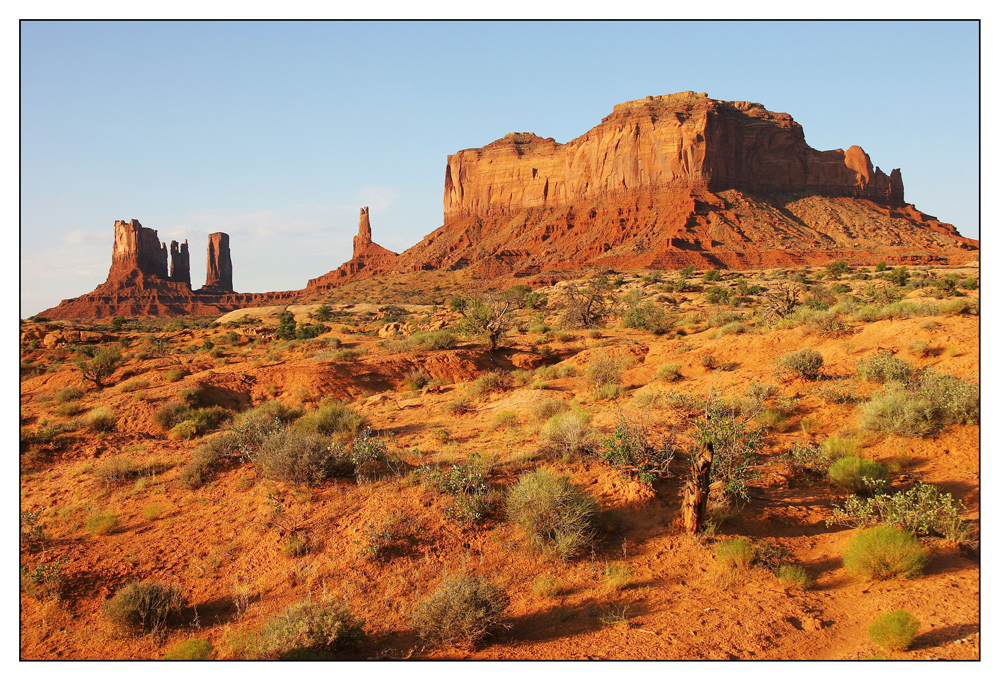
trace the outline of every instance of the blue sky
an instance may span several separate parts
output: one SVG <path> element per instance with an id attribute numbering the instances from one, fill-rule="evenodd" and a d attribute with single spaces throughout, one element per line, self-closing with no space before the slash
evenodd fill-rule
<path id="1" fill-rule="evenodd" d="M 883 170 L 901 167 L 908 201 L 977 239 L 979 234 L 979 25 L 969 22 L 854 22 L 260 23 L 21 23 L 21 316 L 89 291 L 107 278 L 114 220 L 136 218 L 166 239 L 189 239 L 194 286 L 203 283 L 207 233 L 224 230 L 231 235 L 235 286 L 239 291 L 294 290 L 349 259 L 360 205 L 370 205 L 374 239 L 400 252 L 442 224 L 443 177 L 447 155 L 464 148 L 482 146 L 512 131 L 531 131 L 564 143 L 584 133 L 622 101 L 686 90 L 705 91 L 713 98 L 751 100 L 791 115 L 804 127 L 807 143 L 821 150 L 860 145 Z"/>

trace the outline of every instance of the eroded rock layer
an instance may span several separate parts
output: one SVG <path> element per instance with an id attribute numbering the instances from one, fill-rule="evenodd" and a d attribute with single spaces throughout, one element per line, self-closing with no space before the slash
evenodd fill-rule
<path id="1" fill-rule="evenodd" d="M 360 212 L 359 223 L 359 233 L 353 239 L 353 257 L 337 269 L 315 279 L 309 280 L 306 290 L 313 291 L 327 289 L 370 276 L 374 273 L 391 271 L 396 268 L 397 254 L 373 242 L 368 207 L 363 207 Z"/>

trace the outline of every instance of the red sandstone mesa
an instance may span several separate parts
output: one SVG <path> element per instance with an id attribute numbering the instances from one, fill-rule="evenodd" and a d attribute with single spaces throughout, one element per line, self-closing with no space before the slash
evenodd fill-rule
<path id="1" fill-rule="evenodd" d="M 183 314 L 233 309 L 249 303 L 272 304 L 378 275 L 436 269 L 466 269 L 481 279 L 507 278 L 602 267 L 616 269 L 675 269 L 690 265 L 739 269 L 822 263 L 838 258 L 857 265 L 967 262 L 978 257 L 978 241 L 960 236 L 954 227 L 905 204 L 901 171 L 882 172 L 860 147 L 819 152 L 806 144 L 802 128 L 788 114 L 771 112 L 758 103 L 714 100 L 703 93 L 686 92 L 621 103 L 594 128 L 564 145 L 531 133 L 511 133 L 483 147 L 448 155 L 444 185 L 444 224 L 400 255 L 373 243 L 368 208 L 362 208 L 352 258 L 333 271 L 309 281 L 304 291 L 234 295 L 227 234 L 210 235 L 207 286 L 191 294 L 185 247 L 180 248 L 168 277 L 166 246 L 136 221 L 116 223 L 113 260 L 108 282 L 86 296 L 67 301 L 41 314 L 56 318 Z"/>

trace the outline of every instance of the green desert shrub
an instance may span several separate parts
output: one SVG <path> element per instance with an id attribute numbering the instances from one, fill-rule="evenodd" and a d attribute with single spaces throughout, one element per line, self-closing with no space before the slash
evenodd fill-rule
<path id="1" fill-rule="evenodd" d="M 286 660 L 319 660 L 335 657 L 353 649 L 364 637 L 364 622 L 354 617 L 346 605 L 331 599 L 316 602 L 308 601 L 290 606 L 284 611 L 267 622 L 258 633 L 248 656 L 257 659 Z"/>
<path id="2" fill-rule="evenodd" d="M 822 454 L 830 461 L 835 461 L 844 457 L 856 457 L 859 451 L 859 447 L 858 443 L 849 439 L 832 436 L 824 440 L 820 448 Z"/>
<path id="3" fill-rule="evenodd" d="M 625 477 L 635 479 L 644 484 L 651 485 L 657 480 L 669 474 L 669 466 L 677 451 L 671 439 L 655 441 L 644 421 L 639 418 L 632 418 L 621 412 L 611 437 L 602 440 L 600 458 Z"/>
<path id="4" fill-rule="evenodd" d="M 164 656 L 163 661 L 199 661 L 208 660 L 213 651 L 213 647 L 207 639 L 191 638 L 174 645 Z"/>
<path id="5" fill-rule="evenodd" d="M 850 574 L 865 580 L 883 580 L 895 578 L 909 578 L 918 575 L 922 570 L 928 559 L 928 554 L 912 533 L 889 525 L 879 525 L 871 528 L 860 530 L 848 543 L 843 552 L 843 565 Z"/>
<path id="6" fill-rule="evenodd" d="M 535 404 L 532 408 L 532 413 L 535 418 L 542 421 L 546 421 L 553 416 L 570 408 L 566 402 L 557 398 L 547 398 Z"/>
<path id="7" fill-rule="evenodd" d="M 594 523 L 597 512 L 596 502 L 569 482 L 569 476 L 558 476 L 545 469 L 522 475 L 509 491 L 507 498 L 507 513 L 511 520 L 522 529 L 532 547 L 543 552 L 551 552 L 565 561 L 581 553 L 592 542 L 594 535 Z"/>
<path id="8" fill-rule="evenodd" d="M 181 380 L 185 376 L 185 372 L 180 369 L 171 369 L 164 373 L 163 378 L 164 382 L 175 382 Z"/>
<path id="9" fill-rule="evenodd" d="M 296 427 L 304 431 L 326 436 L 339 435 L 355 435 L 363 429 L 367 422 L 366 418 L 345 403 L 335 400 L 331 400 L 320 405 L 318 409 L 303 416 L 296 422 Z"/>
<path id="10" fill-rule="evenodd" d="M 811 584 L 811 580 L 805 568 L 799 565 L 783 564 L 778 569 L 776 573 L 777 580 L 784 586 L 789 587 L 795 587 L 803 590 L 807 590 Z"/>
<path id="11" fill-rule="evenodd" d="M 979 425 L 980 413 L 980 389 L 978 384 L 968 382 L 948 374 L 941 374 L 931 371 L 923 371 L 915 387 L 917 393 L 936 407 L 938 420 L 942 425 L 957 424 Z"/>
<path id="12" fill-rule="evenodd" d="M 179 483 L 188 489 L 196 489 L 208 482 L 215 473 L 220 470 L 224 463 L 239 453 L 239 439 L 235 432 L 226 431 L 213 436 L 202 442 L 195 450 L 191 461 L 182 468 L 179 475 Z"/>
<path id="13" fill-rule="evenodd" d="M 55 396 L 55 401 L 62 404 L 74 402 L 80 399 L 84 396 L 84 392 L 79 387 L 73 386 L 69 386 L 58 391 Z"/>
<path id="14" fill-rule="evenodd" d="M 493 393 L 506 391 L 513 387 L 514 380 L 509 373 L 505 371 L 489 371 L 478 377 L 469 387 L 469 392 L 476 397 L 483 397 Z"/>
<path id="15" fill-rule="evenodd" d="M 483 576 L 468 574 L 460 574 L 445 579 L 441 586 L 416 605 L 409 616 L 420 637 L 433 643 L 446 645 L 457 644 L 471 647 L 503 627 L 503 618 L 511 600 L 504 589 Z"/>
<path id="16" fill-rule="evenodd" d="M 590 425 L 590 415 L 580 410 L 560 411 L 549 418 L 543 426 L 540 432 L 540 441 L 539 448 L 544 454 L 561 457 L 565 461 L 572 461 L 583 457 L 594 451 L 597 445 L 596 435 Z"/>
<path id="17" fill-rule="evenodd" d="M 114 597 L 104 603 L 102 608 L 107 618 L 114 624 L 137 633 L 147 633 L 160 631 L 164 629 L 170 617 L 179 614 L 185 603 L 178 586 L 174 585 L 170 586 L 156 582 L 134 582 L 118 591 Z"/>
<path id="18" fill-rule="evenodd" d="M 715 557 L 718 563 L 727 571 L 748 570 L 756 558 L 756 548 L 750 540 L 742 537 L 738 537 L 720 541 L 715 548 Z"/>
<path id="19" fill-rule="evenodd" d="M 85 528 L 89 534 L 97 536 L 109 535 L 118 531 L 121 526 L 121 522 L 118 516 L 112 512 L 108 511 L 95 511 L 85 522 Z"/>
<path id="20" fill-rule="evenodd" d="M 932 402 L 898 384 L 893 384 L 888 389 L 873 394 L 868 402 L 861 405 L 861 423 L 862 427 L 875 432 L 906 436 L 921 437 L 932 432 L 937 428 L 936 407 Z"/>
<path id="21" fill-rule="evenodd" d="M 666 381 L 674 381 L 681 377 L 680 368 L 680 364 L 673 363 L 660 365 L 656 373 L 656 379 Z"/>
<path id="22" fill-rule="evenodd" d="M 805 348 L 785 355 L 781 360 L 783 367 L 788 371 L 800 377 L 810 379 L 815 379 L 819 374 L 824 362 L 822 355 L 818 352 L 810 348 Z"/>
<path id="23" fill-rule="evenodd" d="M 413 391 L 418 390 L 427 385 L 431 377 L 421 370 L 416 370 L 409 373 L 403 378 L 403 383 L 407 389 Z"/>
<path id="24" fill-rule="evenodd" d="M 286 428 L 271 433 L 263 442 L 253 456 L 253 460 L 261 469 L 265 477 L 293 483 L 319 483 L 332 477 L 351 475 L 354 471 L 354 465 L 345 451 L 338 447 L 331 447 L 328 439 L 320 435 L 291 428 Z"/>
<path id="25" fill-rule="evenodd" d="M 957 543 L 967 542 L 972 536 L 972 528 L 961 518 L 965 508 L 961 501 L 954 500 L 951 494 L 943 493 L 935 486 L 918 482 L 911 489 L 890 494 L 877 494 L 873 497 L 867 498 L 850 495 L 842 507 L 835 507 L 831 518 L 827 521 L 828 525 L 839 524 L 857 527 L 866 527 L 882 524 L 894 525 L 919 535 L 936 535 Z"/>
<path id="26" fill-rule="evenodd" d="M 851 492 L 872 492 L 877 491 L 888 482 L 888 473 L 886 467 L 881 463 L 856 456 L 844 456 L 831 463 L 828 472 L 830 480 L 836 485 Z"/>
<path id="27" fill-rule="evenodd" d="M 118 420 L 118 415 L 113 411 L 105 407 L 98 407 L 90 412 L 86 418 L 86 422 L 89 429 L 95 432 L 108 432 L 113 430 Z"/>
<path id="28" fill-rule="evenodd" d="M 80 413 L 86 409 L 80 402 L 72 401 L 58 404 L 51 412 L 59 416 L 72 416 Z"/>
<path id="29" fill-rule="evenodd" d="M 896 609 L 883 614 L 872 621 L 868 628 L 869 637 L 876 646 L 890 652 L 904 651 L 908 648 L 920 630 L 920 622 L 906 610 Z"/>
<path id="30" fill-rule="evenodd" d="M 413 334 L 409 339 L 423 350 L 433 350 L 448 349 L 454 347 L 457 343 L 458 339 L 452 332 L 443 329 L 424 331 L 419 331 Z"/>
<path id="31" fill-rule="evenodd" d="M 907 381 L 913 373 L 913 367 L 905 361 L 897 358 L 887 351 L 882 351 L 870 357 L 859 360 L 856 365 L 856 375 L 860 378 L 870 381 L 884 383 L 895 381 Z"/>

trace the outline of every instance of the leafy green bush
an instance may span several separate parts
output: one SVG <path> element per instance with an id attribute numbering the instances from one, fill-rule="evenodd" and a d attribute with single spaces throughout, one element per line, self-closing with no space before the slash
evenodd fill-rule
<path id="1" fill-rule="evenodd" d="M 828 472 L 830 480 L 837 486 L 852 492 L 876 492 L 889 481 L 886 467 L 881 463 L 855 456 L 844 456 L 831 463 Z"/>
<path id="2" fill-rule="evenodd" d="M 872 621 L 868 628 L 868 633 L 873 643 L 882 649 L 892 652 L 903 651 L 908 648 L 919 631 L 921 623 L 915 617 L 905 610 L 897 609 L 883 614 Z"/>
<path id="3" fill-rule="evenodd" d="M 318 409 L 303 416 L 296 423 L 296 427 L 307 432 L 328 436 L 343 434 L 354 435 L 361 431 L 367 423 L 366 417 L 353 409 L 346 403 L 335 400 L 331 400 L 320 405 Z"/>
<path id="4" fill-rule="evenodd" d="M 484 577 L 478 575 L 462 574 L 447 578 L 438 589 L 415 606 L 409 619 L 422 638 L 435 643 L 473 646 L 484 638 L 503 626 L 503 616 L 511 601 L 504 589 Z"/>
<path id="5" fill-rule="evenodd" d="M 936 486 L 918 482 L 911 489 L 890 494 L 876 494 L 872 499 L 850 495 L 842 507 L 834 507 L 832 518 L 827 521 L 827 525 L 840 524 L 856 527 L 866 527 L 884 523 L 897 526 L 919 535 L 938 535 L 956 543 L 963 543 L 971 537 L 972 529 L 961 517 L 965 508 L 961 501 L 954 500 L 950 494 L 941 493 Z"/>
<path id="6" fill-rule="evenodd" d="M 908 381 L 914 372 L 912 366 L 904 360 L 898 359 L 887 351 L 881 351 L 868 358 L 859 360 L 856 365 L 856 375 L 860 378 L 871 381 L 882 383 L 893 381 Z"/>
<path id="7" fill-rule="evenodd" d="M 90 412 L 86 418 L 87 425 L 89 429 L 95 432 L 108 432 L 113 430 L 118 420 L 118 415 L 113 411 L 105 407 L 98 407 Z"/>
<path id="8" fill-rule="evenodd" d="M 715 558 L 725 570 L 748 570 L 756 558 L 756 548 L 750 540 L 742 537 L 738 537 L 720 541 L 715 548 Z"/>
<path id="9" fill-rule="evenodd" d="M 265 477 L 295 483 L 319 483 L 331 477 L 351 475 L 354 471 L 354 465 L 347 454 L 340 447 L 330 447 L 328 438 L 293 428 L 285 428 L 271 433 L 263 442 L 253 456 L 253 462 L 260 466 Z"/>
<path id="10" fill-rule="evenodd" d="M 509 491 L 507 498 L 507 513 L 511 520 L 523 530 L 533 548 L 546 552 L 550 551 L 563 560 L 570 559 L 582 552 L 592 541 L 594 534 L 594 522 L 598 507 L 595 501 L 570 483 L 568 476 L 556 476 L 544 468 L 534 472 L 522 475 Z"/>
<path id="11" fill-rule="evenodd" d="M 96 387 L 102 388 L 106 379 L 110 378 L 122 363 L 123 358 L 118 347 L 101 347 L 96 349 L 84 348 L 76 360 L 76 365 L 84 378 L 94 383 Z"/>
<path id="12" fill-rule="evenodd" d="M 622 325 L 628 328 L 642 329 L 658 335 L 671 332 L 677 323 L 677 316 L 667 313 L 663 307 L 650 302 L 641 302 L 641 294 L 637 291 L 625 298 L 626 306 L 621 319 Z"/>
<path id="13" fill-rule="evenodd" d="M 762 445 L 762 434 L 760 430 L 750 428 L 748 423 L 735 407 L 728 407 L 720 402 L 712 400 L 706 405 L 705 416 L 696 422 L 698 442 L 702 444 L 711 442 L 714 452 L 711 471 L 712 484 L 722 482 L 724 493 L 746 499 L 750 497 L 745 484 L 755 473 L 753 468 Z"/>
<path id="14" fill-rule="evenodd" d="M 572 461 L 591 453 L 596 447 L 596 437 L 592 429 L 589 425 L 591 415 L 579 410 L 560 411 L 549 418 L 540 431 L 540 449 L 544 454 L 559 456 L 565 461 Z"/>
<path id="15" fill-rule="evenodd" d="M 199 661 L 208 660 L 213 651 L 213 647 L 207 639 L 191 638 L 175 645 L 164 655 L 163 661 Z"/>
<path id="16" fill-rule="evenodd" d="M 643 421 L 627 417 L 622 411 L 611 437 L 602 441 L 601 459 L 607 463 L 625 477 L 635 479 L 647 485 L 651 485 L 657 480 L 669 474 L 669 466 L 677 451 L 671 439 L 653 442 L 650 432 Z"/>
<path id="17" fill-rule="evenodd" d="M 815 379 L 819 374 L 824 362 L 822 355 L 818 352 L 810 348 L 804 348 L 784 356 L 781 361 L 784 368 L 789 371 L 803 378 L 811 379 Z"/>
<path id="18" fill-rule="evenodd" d="M 156 582 L 134 582 L 118 591 L 114 597 L 104 603 L 102 607 L 105 614 L 112 623 L 139 633 L 159 632 L 163 629 L 172 615 L 179 614 L 185 603 L 178 586 L 170 586 Z"/>
<path id="19" fill-rule="evenodd" d="M 269 620 L 261 629 L 251 649 L 251 657 L 258 659 L 298 660 L 320 660 L 336 656 L 352 649 L 364 638 L 364 621 L 355 618 L 344 604 L 329 599 L 317 602 L 307 601 L 290 606 L 283 612 Z"/>
<path id="20" fill-rule="evenodd" d="M 922 570 L 928 559 L 927 553 L 912 533 L 889 525 L 879 525 L 871 528 L 860 530 L 848 543 L 843 552 L 843 561 L 845 569 L 852 575 L 868 580 L 884 580 L 894 578 L 909 578 L 918 575 Z"/>

